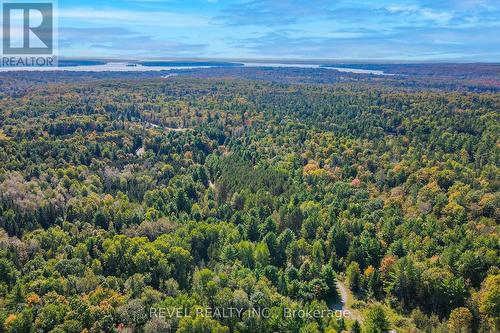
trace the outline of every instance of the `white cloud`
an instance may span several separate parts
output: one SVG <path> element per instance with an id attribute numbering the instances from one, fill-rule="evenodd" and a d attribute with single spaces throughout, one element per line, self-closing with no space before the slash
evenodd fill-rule
<path id="1" fill-rule="evenodd" d="M 117 24 L 128 25 L 132 24 L 136 25 L 179 28 L 188 28 L 209 26 L 210 18 L 200 15 L 194 15 L 163 11 L 144 11 L 126 10 L 111 8 L 95 9 L 97 8 L 70 8 L 68 9 L 59 9 L 59 19 L 79 20 L 91 23 Z"/>
<path id="2" fill-rule="evenodd" d="M 428 8 L 424 8 L 417 6 L 412 5 L 406 6 L 393 5 L 385 8 L 391 13 L 409 15 L 413 15 L 417 17 L 422 19 L 429 20 L 442 23 L 446 23 L 450 21 L 454 17 L 454 13 L 450 11 L 438 11 Z"/>

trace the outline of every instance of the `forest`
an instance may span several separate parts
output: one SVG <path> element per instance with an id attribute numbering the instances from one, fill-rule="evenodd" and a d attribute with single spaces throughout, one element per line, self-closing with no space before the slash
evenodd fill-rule
<path id="1" fill-rule="evenodd" d="M 500 97 L 497 84 L 471 75 L 467 79 L 411 77 L 406 79 L 321 70 L 314 83 L 306 70 L 220 68 L 179 72 L 178 77 L 158 78 L 148 74 L 89 74 L 1 73 L 0 83 L 0 332 L 95 333 L 99 332 L 180 333 L 361 333 L 495 333 L 500 331 Z M 227 316 L 227 309 L 239 310 Z"/>

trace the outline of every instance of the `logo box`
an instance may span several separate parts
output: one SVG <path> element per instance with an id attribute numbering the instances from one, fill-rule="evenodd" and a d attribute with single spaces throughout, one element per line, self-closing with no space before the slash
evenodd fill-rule
<path id="1" fill-rule="evenodd" d="M 57 58 L 56 54 L 57 46 L 57 29 L 56 11 L 57 7 L 55 1 L 39 1 L 35 2 L 17 1 L 11 1 L 7 0 L 2 2 L 2 25 L 2 51 L 1 49 L 2 59 L 1 66 L 54 66 Z"/>

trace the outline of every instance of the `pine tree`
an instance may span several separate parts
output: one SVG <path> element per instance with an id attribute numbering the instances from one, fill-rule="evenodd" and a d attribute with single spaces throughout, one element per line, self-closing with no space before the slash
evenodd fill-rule
<path id="1" fill-rule="evenodd" d="M 352 333 L 361 333 L 361 327 L 358 321 L 356 319 L 352 325 L 349 332 Z"/>
<path id="2" fill-rule="evenodd" d="M 365 329 L 365 333 L 383 333 L 388 332 L 389 328 L 389 323 L 384 311 L 381 306 L 378 305 L 371 308 L 368 313 L 366 317 Z"/>

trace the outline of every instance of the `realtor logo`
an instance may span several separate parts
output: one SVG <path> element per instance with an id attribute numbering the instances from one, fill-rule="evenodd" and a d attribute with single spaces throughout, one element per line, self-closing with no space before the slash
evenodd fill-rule
<path id="1" fill-rule="evenodd" d="M 2 3 L 2 61 L 1 66 L 53 66 L 56 59 L 55 54 L 55 20 L 54 11 L 55 7 L 53 2 L 25 2 L 7 1 Z"/>
<path id="2" fill-rule="evenodd" d="M 53 50 L 53 3 L 3 3 L 3 54 L 29 55 L 36 54 L 52 54 Z"/>

